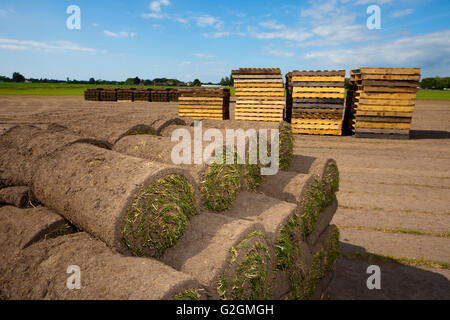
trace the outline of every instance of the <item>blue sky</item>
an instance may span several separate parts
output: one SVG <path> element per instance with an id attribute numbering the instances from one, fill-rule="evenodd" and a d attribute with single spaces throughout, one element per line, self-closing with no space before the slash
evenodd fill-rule
<path id="1" fill-rule="evenodd" d="M 19 1 L 1 0 L 0 5 L 0 75 L 10 75 L 17 70 L 27 77 L 86 79 L 124 80 L 128 77 L 137 76 L 146 79 L 165 76 L 186 81 L 194 79 L 217 82 L 237 67 L 280 67 L 284 73 L 294 70 L 318 70 L 351 69 L 361 67 L 421 67 L 423 76 L 450 76 L 450 0 L 334 0 L 312 1 L 187 1 L 183 0 L 125 1 L 47 0 Z M 81 8 L 81 30 L 70 30 L 66 27 L 67 9 L 72 4 Z M 381 29 L 369 30 L 365 24 L 370 15 L 366 11 L 369 5 L 379 5 L 381 12 Z"/>

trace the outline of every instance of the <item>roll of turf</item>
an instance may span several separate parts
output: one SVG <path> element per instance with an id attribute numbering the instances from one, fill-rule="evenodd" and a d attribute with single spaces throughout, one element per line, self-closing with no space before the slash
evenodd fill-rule
<path id="1" fill-rule="evenodd" d="M 243 173 L 243 169 L 241 165 L 234 163 L 229 165 L 224 161 L 222 163 L 215 162 L 210 164 L 193 165 L 184 164 L 180 167 L 190 171 L 196 182 L 196 188 L 201 197 L 203 205 L 210 210 L 215 211 L 221 211 L 225 210 L 231 206 L 236 196 L 241 191 L 241 180 Z M 114 145 L 113 150 L 127 155 L 164 163 L 173 164 L 173 158 L 172 151 L 176 149 L 178 142 L 172 142 L 170 138 L 156 136 L 143 135 L 139 136 L 131 136 L 125 137 L 119 141 Z M 189 156 L 190 162 L 194 163 L 194 148 L 192 147 Z"/>
<path id="2" fill-rule="evenodd" d="M 168 250 L 162 261 L 178 270 L 193 276 L 204 286 L 210 296 L 214 299 L 251 300 L 260 300 L 270 298 L 271 294 L 270 290 L 272 278 L 273 261 L 270 246 L 261 225 L 250 221 L 236 219 L 213 213 L 204 212 L 193 219 L 191 224 L 186 231 L 182 239 L 172 248 Z"/>
<path id="3" fill-rule="evenodd" d="M 231 120 L 224 121 L 220 120 L 205 119 L 201 121 L 204 130 L 215 128 L 214 129 L 222 130 L 224 138 L 226 129 L 236 130 L 241 129 L 245 131 L 253 128 L 258 134 L 260 130 L 267 130 L 267 142 L 269 150 L 271 149 L 271 142 L 272 130 L 279 130 L 279 169 L 285 171 L 289 169 L 293 158 L 293 153 L 294 139 L 291 126 L 286 122 L 267 122 L 253 121 Z M 170 137 L 172 133 L 176 128 L 170 127 L 162 131 L 161 135 Z"/>
<path id="4" fill-rule="evenodd" d="M 1 189 L 0 190 L 0 204 L 6 204 L 15 206 L 20 208 L 26 206 L 29 202 L 29 188 L 25 186 L 19 186 L 15 187 L 9 187 Z"/>
<path id="5" fill-rule="evenodd" d="M 310 247 L 307 242 L 301 238 L 301 219 L 299 213 L 297 204 L 284 201 L 259 193 L 241 193 L 236 200 L 235 205 L 230 210 L 226 211 L 226 215 L 235 218 L 257 222 L 262 225 L 274 251 L 275 261 L 275 279 L 272 286 L 272 298 L 275 299 L 287 298 L 292 299 L 298 299 L 299 295 L 299 283 L 304 277 L 304 270 L 307 270 L 311 264 L 312 258 Z"/>
<path id="6" fill-rule="evenodd" d="M 340 236 L 339 229 L 334 225 L 330 225 L 321 235 L 317 243 L 312 250 L 314 256 L 312 264 L 305 278 L 302 283 L 302 290 L 301 299 L 313 299 L 315 300 L 322 299 L 332 277 L 335 263 L 340 255 Z"/>
<path id="7" fill-rule="evenodd" d="M 43 207 L 23 209 L 11 206 L 5 206 L 0 208 L 0 242 L 3 249 L 2 254 L 12 255 L 17 251 L 23 249 L 36 242 L 60 233 L 64 231 L 71 232 L 71 229 L 67 226 L 67 222 L 59 215 Z"/>
<path id="8" fill-rule="evenodd" d="M 201 121 L 204 129 L 215 128 L 221 130 L 232 129 L 236 130 L 241 129 L 245 130 L 252 129 L 257 131 L 262 130 L 268 130 L 267 138 L 270 145 L 271 130 L 278 129 L 279 131 L 279 135 L 280 169 L 285 170 L 289 169 L 293 156 L 293 148 L 294 138 L 292 133 L 292 129 L 289 123 L 285 122 L 268 122 L 254 121 L 232 120 L 222 121 L 220 120 L 206 119 Z M 163 130 L 163 134 L 170 134 L 170 131 L 164 132 Z"/>
<path id="9" fill-rule="evenodd" d="M 101 146 L 106 146 L 102 141 L 91 139 L 82 139 L 78 136 L 71 134 L 64 130 L 47 130 L 27 125 L 13 127 L 0 137 L 0 188 L 10 186 L 28 186 L 33 175 L 42 160 L 45 159 L 58 150 L 62 149 L 66 146 L 77 143 L 86 143 Z"/>
<path id="10" fill-rule="evenodd" d="M 100 241 L 93 238 L 86 233 L 82 232 L 37 243 L 27 248 L 15 259 L 11 262 L 0 283 L 1 292 L 10 299 L 29 300 L 39 299 L 62 300 L 166 300 L 185 298 L 201 299 L 203 291 L 196 280 L 189 276 L 173 269 L 154 259 L 131 257 L 124 256 L 113 251 Z M 78 275 L 79 282 L 75 279 Z"/>
<path id="11" fill-rule="evenodd" d="M 328 225 L 337 209 L 336 197 L 336 193 L 339 189 L 339 173 L 335 160 L 324 158 L 314 158 L 299 156 L 296 155 L 291 169 L 297 169 L 296 171 L 282 172 L 275 176 L 268 176 L 258 190 L 267 195 L 286 201 L 299 204 L 299 213 L 301 220 L 301 227 L 303 240 L 314 243 L 318 237 Z M 308 173 L 298 173 L 299 171 Z"/>
<path id="12" fill-rule="evenodd" d="M 189 221 L 196 213 L 197 201 L 193 187 L 194 181 L 187 172 L 174 166 L 131 157 L 112 151 L 85 144 L 73 144 L 59 151 L 41 163 L 32 180 L 31 189 L 36 199 L 47 207 L 62 215 L 80 229 L 86 231 L 104 241 L 105 243 L 123 253 L 130 253 L 138 256 L 159 257 L 181 237 Z"/>

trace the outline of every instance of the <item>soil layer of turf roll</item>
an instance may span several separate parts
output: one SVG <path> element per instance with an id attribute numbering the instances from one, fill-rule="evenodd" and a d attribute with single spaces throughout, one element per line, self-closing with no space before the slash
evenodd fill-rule
<path id="1" fill-rule="evenodd" d="M 62 149 L 66 146 L 77 143 L 84 143 L 102 146 L 104 142 L 91 139 L 82 139 L 78 136 L 71 134 L 64 130 L 56 129 L 52 126 L 53 130 L 47 129 L 40 129 L 36 127 L 27 125 L 13 127 L 0 137 L 0 188 L 10 186 L 28 186 L 41 161 L 55 152 Z"/>
<path id="2" fill-rule="evenodd" d="M 189 171 L 196 181 L 196 187 L 197 191 L 201 196 L 203 205 L 210 210 L 215 211 L 221 211 L 225 210 L 231 206 L 236 196 L 241 191 L 242 166 L 238 164 L 228 164 L 223 161 L 223 164 L 217 163 L 197 165 L 194 164 L 190 165 L 184 164 L 180 167 Z M 125 137 L 119 141 L 114 145 L 113 150 L 127 155 L 164 163 L 173 163 L 172 156 L 172 151 L 179 142 L 172 142 L 170 138 L 164 137 L 143 135 L 141 136 L 131 136 Z M 191 148 L 190 161 L 194 162 L 194 150 L 192 145 Z"/>
<path id="3" fill-rule="evenodd" d="M 15 187 L 9 187 L 1 189 L 0 190 L 0 204 L 6 204 L 15 206 L 21 208 L 21 207 L 25 207 L 29 202 L 29 188 L 25 186 L 17 186 Z"/>
<path id="4" fill-rule="evenodd" d="M 252 129 L 256 130 L 257 134 L 260 130 L 264 129 L 268 130 L 267 134 L 269 146 L 271 142 L 271 130 L 275 129 L 279 129 L 279 168 L 284 171 L 289 170 L 293 157 L 293 153 L 294 139 L 291 126 L 285 122 L 266 122 L 254 121 L 232 120 L 227 120 L 225 121 L 219 120 L 206 119 L 201 121 L 204 130 L 213 128 L 222 131 L 224 138 L 226 129 L 231 129 L 236 130 L 241 129 L 245 131 Z M 160 133 L 164 136 L 170 137 L 174 128 L 168 128 Z"/>
<path id="5" fill-rule="evenodd" d="M 124 256 L 112 250 L 100 241 L 93 238 L 86 233 L 79 233 L 37 243 L 27 248 L 16 258 L 11 262 L 0 283 L 1 292 L 11 299 L 30 300 L 38 299 L 65 300 L 169 300 L 183 292 L 189 290 L 197 292 L 200 298 L 203 292 L 197 281 L 191 277 L 175 270 L 154 259 L 131 257 Z M 70 290 L 67 286 L 68 278 L 74 275 L 73 270 L 68 270 L 68 266 L 79 266 L 81 281 L 81 288 L 77 290 Z"/>
<path id="6" fill-rule="evenodd" d="M 136 158 L 85 144 L 76 144 L 67 147 L 43 161 L 33 178 L 31 189 L 36 199 L 47 207 L 62 215 L 80 229 L 86 231 L 102 240 L 107 244 L 121 252 L 139 256 L 160 257 L 166 249 L 174 245 L 186 227 L 190 218 L 196 214 L 197 201 L 193 187 L 193 180 L 186 171 L 169 165 Z"/>
<path id="7" fill-rule="evenodd" d="M 215 299 L 259 300 L 269 298 L 273 265 L 270 244 L 266 238 L 261 225 L 250 221 L 235 219 L 222 215 L 207 212 L 203 213 L 193 218 L 191 224 L 180 241 L 172 248 L 168 250 L 162 261 L 178 270 L 194 276 L 206 289 L 210 298 Z"/>
<path id="8" fill-rule="evenodd" d="M 321 235 L 313 249 L 313 263 L 306 276 L 303 282 L 301 299 L 313 299 L 315 300 L 324 298 L 324 294 L 332 278 L 335 264 L 340 255 L 340 236 L 338 228 L 334 225 L 330 225 Z"/>
<path id="9" fill-rule="evenodd" d="M 11 206 L 5 206 L 0 208 L 0 243 L 2 247 L 2 254 L 11 255 L 15 252 L 24 248 L 34 243 L 59 230 L 66 225 L 66 221 L 59 215 L 43 207 L 23 209 Z"/>

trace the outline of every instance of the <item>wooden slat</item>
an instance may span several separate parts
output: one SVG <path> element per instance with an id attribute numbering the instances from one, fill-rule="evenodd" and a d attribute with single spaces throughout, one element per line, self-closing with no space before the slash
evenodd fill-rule
<path id="1" fill-rule="evenodd" d="M 414 100 L 399 100 L 379 99 L 359 99 L 359 103 L 354 103 L 357 105 L 381 105 L 400 106 L 415 106 L 416 101 Z"/>
<path id="2" fill-rule="evenodd" d="M 327 87 L 294 87 L 293 89 L 293 93 L 304 92 L 319 92 L 326 93 L 345 93 L 345 88 Z"/>
<path id="3" fill-rule="evenodd" d="M 412 93 L 373 93 L 361 92 L 359 96 L 359 98 L 374 99 L 387 99 L 391 100 L 395 99 L 402 100 L 409 100 L 416 99 L 416 94 Z"/>
<path id="4" fill-rule="evenodd" d="M 359 74 L 361 75 L 357 75 L 357 79 L 366 80 L 397 80 L 416 81 L 420 81 L 420 75 L 394 75 L 374 74 Z"/>
<path id="5" fill-rule="evenodd" d="M 284 88 L 284 87 L 283 83 L 235 83 L 234 86 L 236 88 L 278 88 Z"/>
<path id="6" fill-rule="evenodd" d="M 283 110 L 284 108 L 284 106 L 277 104 L 264 104 L 260 105 L 254 104 L 237 104 L 235 108 L 237 109 L 246 108 L 253 108 L 270 109 L 274 109 Z"/>
<path id="7" fill-rule="evenodd" d="M 400 106 L 380 105 L 370 105 L 360 104 L 355 106 L 358 112 L 361 111 L 379 111 L 384 112 L 382 111 L 394 112 L 392 111 L 399 112 L 413 112 L 414 110 L 414 106 Z"/>
<path id="8" fill-rule="evenodd" d="M 179 97 L 179 101 L 218 101 L 222 102 L 223 100 L 223 98 L 205 97 Z"/>
<path id="9" fill-rule="evenodd" d="M 392 87 L 374 86 L 362 86 L 361 89 L 365 92 L 369 92 L 367 93 L 373 92 L 400 93 L 416 93 L 417 89 L 416 88 L 406 87 Z"/>
<path id="10" fill-rule="evenodd" d="M 292 97 L 295 98 L 344 98 L 345 94 L 343 93 L 293 93 Z"/>
<path id="11" fill-rule="evenodd" d="M 361 68 L 360 71 L 361 74 L 372 74 L 391 75 L 416 75 L 421 73 L 421 69 L 419 68 Z"/>
<path id="12" fill-rule="evenodd" d="M 232 75 L 233 79 L 281 79 L 282 81 L 282 77 L 280 73 L 280 75 L 250 75 L 246 74 L 244 75 Z"/>
<path id="13" fill-rule="evenodd" d="M 277 97 L 284 96 L 284 90 L 281 92 L 236 92 L 236 96 L 270 96 Z"/>
<path id="14" fill-rule="evenodd" d="M 249 88 L 245 87 L 247 88 L 236 88 L 235 93 L 235 94 L 253 92 L 282 92 L 284 95 L 284 91 L 285 91 L 283 87 L 279 88 L 259 88 L 261 87 L 255 88 Z"/>
<path id="15" fill-rule="evenodd" d="M 409 123 L 392 123 L 372 122 L 364 122 L 358 121 L 356 124 L 356 128 L 360 127 L 363 128 L 377 128 L 381 129 L 383 128 L 390 129 L 388 128 L 397 129 L 410 129 L 411 124 Z"/>
<path id="16" fill-rule="evenodd" d="M 291 80 L 293 82 L 342 82 L 340 81 L 345 82 L 345 77 L 337 76 L 293 76 Z"/>
<path id="17" fill-rule="evenodd" d="M 295 128 L 293 125 L 292 132 L 295 134 L 301 134 L 320 135 L 332 135 L 341 136 L 342 134 L 342 130 L 319 130 L 307 129 Z"/>

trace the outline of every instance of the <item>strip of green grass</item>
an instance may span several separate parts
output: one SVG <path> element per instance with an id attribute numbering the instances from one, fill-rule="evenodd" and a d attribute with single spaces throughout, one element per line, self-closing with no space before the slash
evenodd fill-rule
<path id="1" fill-rule="evenodd" d="M 83 95 L 85 90 L 89 88 L 101 88 L 105 87 L 116 88 L 176 88 L 178 87 L 162 86 L 141 86 L 119 85 L 107 85 L 85 84 L 77 84 L 55 83 L 0 83 L 0 95 L 57 95 L 61 96 L 68 95 Z M 233 96 L 235 93 L 234 88 L 230 88 Z"/>
<path id="2" fill-rule="evenodd" d="M 417 94 L 417 99 L 420 100 L 450 100 L 450 91 L 434 90 L 419 90 Z"/>
<path id="3" fill-rule="evenodd" d="M 0 95 L 83 95 L 85 90 L 88 88 L 96 88 L 107 87 L 120 88 L 124 87 L 129 88 L 129 87 L 142 88 L 142 86 L 118 85 L 108 85 L 86 84 L 48 83 L 0 83 Z M 419 90 L 417 94 L 417 100 L 450 100 L 450 91 L 434 90 Z M 230 87 L 231 96 L 235 95 L 235 87 Z M 166 86 L 156 87 L 159 88 L 170 88 Z M 154 86 L 145 86 L 146 89 Z"/>
<path id="4" fill-rule="evenodd" d="M 350 253 L 341 253 L 341 257 L 345 259 L 356 259 L 373 261 L 380 262 L 393 262 L 410 266 L 425 266 L 437 268 L 442 269 L 450 269 L 450 263 L 438 261 L 423 259 L 410 258 L 396 257 L 384 255 L 375 254 L 371 253 L 352 252 Z"/>

